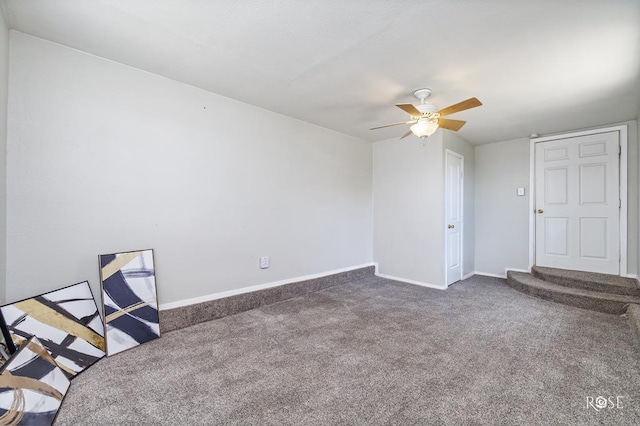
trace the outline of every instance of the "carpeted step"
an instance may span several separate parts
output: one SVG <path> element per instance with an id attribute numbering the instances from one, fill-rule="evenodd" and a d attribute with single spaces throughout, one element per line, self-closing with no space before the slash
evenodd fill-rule
<path id="1" fill-rule="evenodd" d="M 630 305 L 627 311 L 627 316 L 629 323 L 637 338 L 640 339 L 640 305 L 634 304 Z"/>
<path id="2" fill-rule="evenodd" d="M 528 273 L 524 273 L 512 271 L 508 271 L 507 276 L 507 282 L 511 287 L 527 294 L 547 300 L 591 310 L 620 315 L 626 312 L 628 306 L 632 304 L 640 304 L 640 297 L 599 292 L 579 288 L 569 287 L 545 281 L 535 277 Z"/>
<path id="3" fill-rule="evenodd" d="M 640 289 L 636 280 L 634 279 L 605 274 L 580 271 L 568 270 L 537 266 L 533 266 L 531 270 L 533 276 L 549 282 L 568 287 L 579 288 L 604 293 L 627 295 L 640 297 Z"/>

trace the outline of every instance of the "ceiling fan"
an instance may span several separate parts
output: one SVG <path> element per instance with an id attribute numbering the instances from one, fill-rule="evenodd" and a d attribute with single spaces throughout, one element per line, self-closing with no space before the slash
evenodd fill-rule
<path id="1" fill-rule="evenodd" d="M 396 106 L 406 112 L 410 115 L 410 120 L 376 127 L 369 129 L 373 130 L 400 125 L 411 124 L 410 130 L 405 133 L 400 139 L 412 134 L 424 139 L 431 135 L 440 127 L 447 130 L 458 131 L 467 121 L 440 118 L 445 116 L 482 105 L 480 101 L 474 97 L 442 109 L 438 110 L 436 106 L 431 103 L 425 101 L 432 93 L 431 89 L 424 88 L 416 90 L 413 95 L 421 102 L 416 106 L 409 104 L 397 104 Z"/>

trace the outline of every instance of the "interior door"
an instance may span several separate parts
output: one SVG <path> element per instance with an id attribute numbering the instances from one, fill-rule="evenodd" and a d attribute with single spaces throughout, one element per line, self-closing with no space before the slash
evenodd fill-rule
<path id="1" fill-rule="evenodd" d="M 536 265 L 614 274 L 619 274 L 620 249 L 619 186 L 619 132 L 604 133 L 538 143 L 535 147 L 536 231 Z"/>
<path id="2" fill-rule="evenodd" d="M 445 216 L 446 226 L 445 243 L 446 263 L 445 267 L 446 275 L 446 282 L 447 286 L 462 279 L 463 229 L 463 156 L 448 150 L 446 151 L 445 172 Z"/>

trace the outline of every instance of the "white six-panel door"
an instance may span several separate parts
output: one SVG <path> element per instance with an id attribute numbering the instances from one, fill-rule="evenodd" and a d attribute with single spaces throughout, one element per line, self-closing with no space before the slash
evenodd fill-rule
<path id="1" fill-rule="evenodd" d="M 620 249 L 619 190 L 619 142 L 618 131 L 537 143 L 535 144 L 536 261 L 536 265 L 603 273 L 619 274 Z"/>
<path id="2" fill-rule="evenodd" d="M 446 231 L 445 235 L 446 271 L 446 282 L 447 286 L 462 279 L 462 264 L 463 242 L 462 234 L 463 220 L 463 156 L 447 150 L 446 152 L 445 171 L 445 219 Z"/>

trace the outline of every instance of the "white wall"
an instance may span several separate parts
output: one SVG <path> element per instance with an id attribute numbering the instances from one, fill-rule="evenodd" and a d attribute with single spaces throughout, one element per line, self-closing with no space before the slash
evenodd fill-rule
<path id="1" fill-rule="evenodd" d="M 6 198 L 6 160 L 7 138 L 7 115 L 8 93 L 9 57 L 9 32 L 1 7 L 0 10 L 0 302 L 6 301 L 6 213 L 7 209 Z"/>
<path id="2" fill-rule="evenodd" d="M 475 146 L 475 153 L 475 270 L 480 273 L 504 275 L 505 267 L 520 269 L 528 269 L 529 209 L 529 138 Z M 517 187 L 525 187 L 526 196 L 517 196 Z"/>
<path id="3" fill-rule="evenodd" d="M 463 139 L 459 137 L 453 132 L 443 132 L 444 142 L 444 148 L 452 151 L 464 156 L 464 176 L 463 213 L 464 217 L 463 224 L 463 248 L 463 276 L 471 273 L 475 271 L 475 147 Z"/>
<path id="4" fill-rule="evenodd" d="M 443 175 L 443 145 L 442 132 L 438 131 L 427 140 L 424 146 L 422 141 L 412 136 L 401 140 L 394 139 L 373 143 L 374 229 L 374 261 L 378 263 L 378 270 L 380 274 L 440 287 L 444 286 L 443 267 L 444 263 L 443 252 L 444 237 L 443 228 L 443 196 L 444 192 Z"/>
<path id="5" fill-rule="evenodd" d="M 476 224 L 476 259 L 475 268 L 477 272 L 504 275 L 505 268 L 528 269 L 529 243 L 528 227 L 529 223 L 529 138 L 476 146 L 476 210 L 475 214 Z M 638 275 L 639 255 L 638 241 L 639 231 L 638 217 L 640 188 L 638 173 L 639 152 L 638 145 L 638 123 L 633 121 L 599 127 L 626 125 L 628 129 L 628 191 L 627 274 Z M 516 189 L 519 185 L 525 187 L 527 192 L 525 197 L 516 197 Z"/>
<path id="6" fill-rule="evenodd" d="M 637 121 L 630 121 L 619 124 L 626 125 L 628 130 L 628 165 L 627 169 L 628 175 L 628 200 L 627 245 L 627 269 L 629 274 L 637 276 L 640 271 L 640 248 L 639 244 L 640 230 L 639 223 L 637 219 L 640 215 L 640 185 L 638 181 L 639 177 L 640 157 L 640 141 Z"/>
<path id="7" fill-rule="evenodd" d="M 370 263 L 372 259 L 372 149 L 369 143 L 24 34 L 11 31 L 8 151 L 8 216 L 7 297 L 11 301 L 88 279 L 98 295 L 97 254 L 147 248 L 155 248 L 159 300 L 163 303 Z M 261 270 L 258 266 L 258 256 L 271 256 L 271 269 Z"/>

